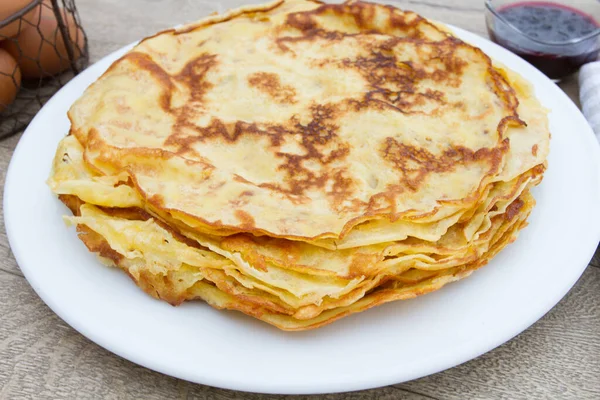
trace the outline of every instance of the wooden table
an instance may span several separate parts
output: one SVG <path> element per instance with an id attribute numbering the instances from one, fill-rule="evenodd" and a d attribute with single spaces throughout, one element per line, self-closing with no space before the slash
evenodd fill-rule
<path id="1" fill-rule="evenodd" d="M 190 383 L 159 374 L 117 357 L 86 339 L 63 322 L 38 298 L 22 275 L 10 251 L 4 229 L 0 229 L 0 399 L 48 398 L 59 399 L 111 398 L 162 399 L 278 399 L 286 397 L 235 392 Z M 546 399 L 551 398 L 600 399 L 600 251 L 571 291 L 551 312 L 526 331 L 507 343 L 483 356 L 447 371 L 407 383 L 360 392 L 322 396 L 326 399 L 440 399 L 508 398 Z M 206 0 L 76 0 L 90 40 L 91 57 L 94 61 L 130 42 L 176 24 L 197 19 L 212 11 L 219 11 L 245 2 L 241 0 L 214 1 Z M 425 16 L 448 22 L 486 36 L 483 14 L 483 0 L 402 0 L 393 2 L 402 8 L 415 10 Z M 5 173 L 18 136 L 0 142 L 0 188 L 4 185 Z M 560 85 L 574 101 L 578 102 L 576 81 L 572 78 Z M 3 216 L 0 212 L 0 223 L 3 227 Z"/>

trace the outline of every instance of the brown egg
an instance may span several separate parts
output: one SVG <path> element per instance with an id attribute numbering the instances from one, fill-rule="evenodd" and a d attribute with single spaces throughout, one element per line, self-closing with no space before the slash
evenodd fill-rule
<path id="1" fill-rule="evenodd" d="M 9 53 L 1 49 L 0 50 L 0 112 L 1 112 L 14 101 L 21 84 L 21 73 L 16 61 Z"/>
<path id="2" fill-rule="evenodd" d="M 22 27 L 30 26 L 24 21 L 33 21 L 39 11 L 37 6 L 33 8 L 20 18 L 15 20 L 4 27 L 0 28 L 0 40 L 14 36 L 19 32 L 19 19 L 22 19 L 21 24 Z M 0 0 L 0 21 L 6 20 L 13 15 L 27 7 L 33 0 Z"/>
<path id="3" fill-rule="evenodd" d="M 41 8 L 41 13 L 35 16 L 33 23 L 38 27 L 28 27 L 22 30 L 15 38 L 4 41 L 2 45 L 17 61 L 24 78 L 36 78 L 53 76 L 69 68 L 70 64 L 67 50 L 52 8 L 45 1 Z M 77 27 L 74 17 L 69 13 L 61 10 L 63 18 L 67 25 L 73 46 L 73 52 L 76 60 L 81 54 L 80 50 L 84 45 L 84 38 L 83 31 Z"/>

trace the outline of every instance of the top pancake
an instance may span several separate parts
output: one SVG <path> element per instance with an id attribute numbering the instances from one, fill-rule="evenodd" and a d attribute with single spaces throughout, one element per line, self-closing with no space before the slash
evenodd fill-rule
<path id="1" fill-rule="evenodd" d="M 390 7 L 360 2 L 329 6 L 309 1 L 292 0 L 243 8 L 146 39 L 110 67 L 71 108 L 72 132 L 83 147 L 86 164 L 103 175 L 127 174 L 146 203 L 193 227 L 226 232 L 247 232 L 304 240 L 344 237 L 355 225 L 373 219 L 436 221 L 475 205 L 489 184 L 500 179 L 508 181 L 544 160 L 545 153 L 525 162 L 519 156 L 509 169 L 505 168 L 513 140 L 509 132 L 525 125 L 517 113 L 518 103 L 515 92 L 482 51 L 450 36 L 415 14 Z M 530 155 L 533 144 L 530 138 L 516 154 Z"/>

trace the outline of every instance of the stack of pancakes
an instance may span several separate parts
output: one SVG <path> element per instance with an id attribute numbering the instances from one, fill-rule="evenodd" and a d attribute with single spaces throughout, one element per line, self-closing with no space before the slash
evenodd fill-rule
<path id="1" fill-rule="evenodd" d="M 71 131 L 59 144 L 48 185 L 75 215 L 65 219 L 76 226 L 81 240 L 106 263 L 123 269 L 146 293 L 175 305 L 187 300 L 202 299 L 214 307 L 240 311 L 286 330 L 311 329 L 385 302 L 416 297 L 464 277 L 487 262 L 518 235 L 535 203 L 529 190 L 541 181 L 549 148 L 547 117 L 527 82 L 514 73 L 494 63 L 481 50 L 458 39 L 441 26 L 394 7 L 354 1 L 335 5 L 303 0 L 290 0 L 242 8 L 147 38 L 111 66 L 70 109 Z"/>

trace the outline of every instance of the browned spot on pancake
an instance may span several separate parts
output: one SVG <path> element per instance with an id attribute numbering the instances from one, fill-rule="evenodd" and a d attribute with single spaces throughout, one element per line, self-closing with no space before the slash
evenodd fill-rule
<path id="1" fill-rule="evenodd" d="M 155 206 L 160 209 L 164 207 L 165 201 L 164 203 L 164 198 L 162 195 L 158 194 L 154 194 L 150 196 L 145 195 L 147 196 L 147 201 Z"/>
<path id="2" fill-rule="evenodd" d="M 435 114 L 439 108 L 447 104 L 445 94 L 441 91 L 421 86 L 422 81 L 437 81 L 453 87 L 460 85 L 463 70 L 467 64 L 456 50 L 468 45 L 450 38 L 437 42 L 424 42 L 418 43 L 414 40 L 403 38 L 392 38 L 384 41 L 372 40 L 358 42 L 353 46 L 362 46 L 367 54 L 356 58 L 347 58 L 339 60 L 321 60 L 316 63 L 322 68 L 332 65 L 346 69 L 354 69 L 362 75 L 369 88 L 361 100 L 353 99 L 348 101 L 352 108 L 359 110 L 366 107 L 370 107 L 378 109 L 389 108 L 405 113 Z M 417 65 L 404 55 L 404 51 L 396 51 L 397 46 L 413 45 L 423 61 Z M 464 108 L 464 104 L 458 103 L 449 105 L 456 108 Z"/>
<path id="3" fill-rule="evenodd" d="M 362 101 L 355 100 L 350 103 L 358 110 L 365 107 L 390 108 L 405 113 L 425 113 L 423 107 L 427 106 L 430 110 L 426 114 L 435 114 L 438 108 L 447 104 L 445 96 L 443 92 L 429 88 L 419 88 L 422 81 L 438 81 L 450 86 L 458 86 L 461 82 L 461 75 L 466 64 L 455 51 L 463 44 L 450 39 L 438 42 L 416 44 L 408 39 L 395 38 L 380 42 L 374 41 L 363 44 L 370 54 L 353 59 L 345 59 L 341 61 L 341 66 L 349 69 L 356 69 L 364 78 L 369 85 L 370 89 L 365 95 Z M 395 50 L 396 46 L 413 44 L 423 61 L 419 66 L 403 56 L 403 52 Z M 465 107 L 460 104 L 453 104 L 452 107 Z"/>
<path id="4" fill-rule="evenodd" d="M 186 84 L 192 90 L 191 95 L 192 101 L 201 101 L 206 91 L 212 87 L 211 83 L 206 81 L 206 75 L 210 69 L 214 67 L 217 63 L 217 55 L 205 53 L 188 62 L 174 78 L 182 83 Z"/>
<path id="5" fill-rule="evenodd" d="M 312 118 L 308 123 L 302 124 L 297 116 L 293 116 L 288 122 L 281 124 L 261 124 L 238 121 L 234 123 L 225 123 L 214 117 L 208 126 L 195 128 L 188 136 L 181 135 L 173 135 L 167 140 L 167 144 L 178 144 L 180 153 L 189 152 L 193 143 L 210 140 L 234 143 L 244 136 L 258 136 L 267 138 L 274 154 L 283 160 L 278 169 L 286 173 L 285 184 L 264 183 L 258 186 L 278 191 L 287 196 L 293 201 L 300 202 L 304 201 L 304 192 L 311 188 L 324 188 L 331 179 L 332 189 L 329 193 L 335 202 L 339 202 L 350 193 L 352 183 L 349 178 L 345 178 L 342 171 L 334 171 L 330 174 L 324 172 L 320 174 L 312 171 L 303 164 L 310 160 L 325 166 L 348 155 L 349 151 L 348 145 L 339 140 L 337 134 L 338 126 L 332 122 L 341 115 L 335 104 L 316 104 L 311 107 Z M 304 150 L 302 154 L 286 153 L 277 150 L 286 140 L 291 138 L 298 143 Z M 235 174 L 232 179 L 247 184 L 254 184 L 242 176 Z"/>
<path id="6" fill-rule="evenodd" d="M 405 30 L 410 27 L 414 27 L 420 23 L 426 22 L 423 18 L 411 12 L 403 13 L 398 13 L 396 8 L 388 5 L 384 6 L 378 5 L 372 3 L 359 1 L 354 1 L 341 4 L 325 4 L 313 10 L 298 12 L 289 14 L 286 21 L 288 25 L 304 32 L 313 32 L 323 27 L 322 21 L 326 21 L 328 17 L 351 17 L 354 23 L 353 25 L 363 31 L 374 33 L 382 33 L 394 28 L 401 28 Z M 381 11 L 385 13 L 384 19 L 390 22 L 388 26 L 381 26 L 380 19 L 375 19 L 377 8 Z M 415 30 L 413 34 L 419 34 Z M 351 25 L 350 21 L 346 22 Z"/>
<path id="7" fill-rule="evenodd" d="M 248 184 L 252 184 L 253 183 L 249 181 L 241 176 L 237 174 L 233 174 L 233 180 L 237 182 Z"/>
<path id="8" fill-rule="evenodd" d="M 235 143 L 242 135 L 249 135 L 264 136 L 269 138 L 273 146 L 279 146 L 281 142 L 282 136 L 285 132 L 283 128 L 277 125 L 260 127 L 255 123 L 249 123 L 241 121 L 237 121 L 233 123 L 226 123 L 216 118 L 212 118 L 209 125 L 203 127 L 187 125 L 189 129 L 185 132 L 181 131 L 170 136 L 164 144 L 178 145 L 177 154 L 186 154 L 195 153 L 192 147 L 194 143 L 209 140 L 223 140 L 230 143 Z M 197 159 L 202 159 L 202 156 L 196 154 Z"/>
<path id="9" fill-rule="evenodd" d="M 76 196 L 75 195 L 71 195 L 59 194 L 58 199 L 66 205 L 75 216 L 79 216 L 80 214 L 80 206 L 84 204 L 86 204 Z"/>
<path id="10" fill-rule="evenodd" d="M 497 95 L 499 95 L 512 111 L 514 117 L 518 118 L 517 109 L 519 102 L 516 93 L 514 89 L 508 82 L 497 70 L 492 67 L 491 60 L 482 50 L 478 48 L 474 48 L 474 50 L 482 55 L 487 60 L 488 64 L 488 71 L 492 78 L 494 85 L 494 90 Z M 524 127 L 528 125 L 525 122 L 521 121 Z"/>
<path id="11" fill-rule="evenodd" d="M 284 104 L 291 104 L 296 103 L 295 97 L 296 95 L 296 91 L 294 87 L 288 85 L 284 85 L 281 83 L 279 75 L 274 73 L 258 72 L 250 75 L 248 78 L 249 85 L 272 97 L 276 102 Z"/>
<path id="12" fill-rule="evenodd" d="M 345 37 L 367 34 L 388 34 L 396 37 L 400 32 L 403 36 L 416 40 L 423 40 L 427 38 L 420 26 L 429 26 L 434 32 L 439 30 L 423 18 L 412 12 L 398 12 L 397 8 L 387 5 L 381 5 L 359 1 L 353 1 L 340 4 L 325 4 L 313 10 L 291 13 L 286 17 L 286 25 L 300 31 L 302 35 L 283 36 L 276 39 L 277 46 L 283 51 L 290 51 L 288 43 L 311 40 L 321 38 L 331 41 L 337 41 Z M 335 31 L 328 30 L 326 20 L 331 17 L 343 18 L 348 26 L 349 32 Z M 377 8 L 384 15 L 376 19 Z M 382 20 L 388 24 L 381 24 Z M 354 33 L 355 29 L 361 33 Z M 351 22 L 348 17 L 352 18 Z"/>
<path id="13" fill-rule="evenodd" d="M 516 110 L 514 115 L 503 117 L 498 125 L 497 131 L 500 137 L 504 137 L 504 134 L 507 130 L 510 125 L 517 126 L 526 126 L 526 123 L 516 116 Z"/>
<path id="14" fill-rule="evenodd" d="M 533 144 L 531 151 L 532 149 L 532 154 L 533 156 L 537 156 L 538 149 L 538 145 L 536 143 L 534 146 Z"/>
<path id="15" fill-rule="evenodd" d="M 358 278 L 358 277 L 372 273 L 372 269 L 374 264 L 382 257 L 377 253 L 366 253 L 358 252 L 353 255 L 348 269 L 348 274 L 344 277 L 350 279 Z"/>
<path id="16" fill-rule="evenodd" d="M 328 103 L 328 105 L 315 105 L 311 107 L 312 119 L 309 123 L 303 124 L 294 116 L 290 122 L 290 128 L 282 126 L 275 130 L 278 135 L 286 135 L 299 138 L 299 143 L 304 150 L 304 154 L 277 152 L 276 155 L 285 161 L 277 168 L 286 173 L 286 186 L 272 183 L 264 183 L 259 186 L 283 193 L 293 201 L 298 202 L 304 201 L 304 192 L 311 188 L 324 188 L 331 179 L 334 189 L 328 193 L 336 203 L 342 199 L 337 198 L 341 193 L 348 194 L 351 186 L 351 180 L 343 178 L 342 171 L 331 175 L 325 172 L 319 174 L 306 167 L 304 163 L 310 160 L 318 163 L 323 167 L 350 154 L 348 145 L 338 140 L 337 132 L 338 126 L 331 121 L 335 120 L 337 113 L 335 106 Z"/>
<path id="17" fill-rule="evenodd" d="M 121 254 L 112 249 L 106 240 L 101 235 L 84 225 L 78 225 L 77 228 L 78 236 L 88 249 L 88 250 L 112 261 L 117 265 L 124 258 Z"/>
<path id="18" fill-rule="evenodd" d="M 119 62 L 126 60 L 136 65 L 139 69 L 144 70 L 150 73 L 154 79 L 156 79 L 159 84 L 163 89 L 160 100 L 160 105 L 163 110 L 168 111 L 170 108 L 171 96 L 175 88 L 170 75 L 152 59 L 150 55 L 134 51 L 125 55 Z"/>
<path id="19" fill-rule="evenodd" d="M 507 208 L 504 215 L 505 219 L 509 221 L 511 220 L 517 215 L 524 204 L 524 201 L 519 198 L 518 198 L 512 202 Z"/>
<path id="20" fill-rule="evenodd" d="M 329 30 L 320 23 L 319 18 L 334 15 L 352 16 L 357 26 L 376 33 L 378 28 L 372 22 L 375 10 L 372 4 L 357 2 L 351 4 L 347 3 L 338 5 L 332 4 L 325 4 L 313 10 L 293 13 L 288 14 L 286 18 L 286 25 L 303 33 L 301 36 L 291 36 L 277 37 L 276 42 L 277 46 L 283 51 L 291 51 L 287 44 L 301 41 L 312 40 L 317 37 L 325 39 L 329 41 L 336 41 L 355 34 Z"/>
<path id="21" fill-rule="evenodd" d="M 131 111 L 131 107 L 128 106 L 121 102 L 117 102 L 117 112 L 123 114 L 129 113 Z M 132 124 L 127 122 L 121 121 L 114 121 L 115 124 L 120 123 L 122 124 L 120 125 L 116 125 L 126 129 L 131 129 Z"/>
<path id="22" fill-rule="evenodd" d="M 243 196 L 241 193 L 238 197 L 233 198 L 228 201 L 228 205 L 233 208 L 240 208 L 249 203 L 249 200 L 247 196 Z"/>
<path id="23" fill-rule="evenodd" d="M 332 42 L 337 41 L 347 36 L 351 36 L 351 35 L 336 31 L 327 31 L 323 29 L 315 29 L 305 36 L 301 36 L 277 37 L 275 42 L 279 49 L 285 52 L 291 51 L 290 46 L 289 48 L 288 43 L 300 42 L 309 40 L 313 40 L 318 37 Z"/>
<path id="24" fill-rule="evenodd" d="M 328 6 L 323 6 L 315 10 L 307 12 L 302 12 L 290 13 L 286 18 L 286 24 L 301 31 L 311 31 L 317 29 L 319 26 L 313 16 L 320 10 Z"/>
<path id="25" fill-rule="evenodd" d="M 192 144 L 202 139 L 202 135 L 197 134 L 200 128 L 192 122 L 198 115 L 201 111 L 205 93 L 214 86 L 205 78 L 209 70 L 217 65 L 217 56 L 213 54 L 203 54 L 189 62 L 183 67 L 179 74 L 173 77 L 182 84 L 187 86 L 190 90 L 190 99 L 181 107 L 167 110 L 175 116 L 175 123 L 173 127 L 174 133 L 169 136 L 165 141 L 165 145 L 175 147 L 178 154 L 183 154 L 190 153 L 199 157 L 192 148 Z"/>
<path id="26" fill-rule="evenodd" d="M 331 196 L 332 204 L 336 209 L 343 210 L 351 210 L 363 204 L 362 202 L 357 199 L 347 200 L 350 198 L 353 191 L 354 183 L 353 179 L 346 175 L 346 170 L 341 169 L 331 173 L 332 187 L 328 194 Z"/>
<path id="27" fill-rule="evenodd" d="M 400 175 L 400 181 L 398 185 L 391 185 L 389 190 L 401 192 L 405 190 L 416 191 L 429 173 L 441 173 L 453 170 L 458 166 L 474 162 L 487 161 L 493 171 L 498 168 L 502 155 L 508 148 L 508 139 L 504 140 L 502 148 L 481 148 L 476 151 L 468 148 L 458 146 L 448 149 L 439 155 L 435 155 L 423 148 L 419 148 L 402 143 L 388 136 L 381 151 L 382 157 L 392 163 L 395 169 Z"/>
<path id="28" fill-rule="evenodd" d="M 144 221 L 152 218 L 152 216 L 144 210 L 138 207 L 121 208 L 111 207 L 95 206 L 109 216 L 115 218 L 119 218 L 129 220 L 137 220 Z"/>
<path id="29" fill-rule="evenodd" d="M 530 171 L 532 171 L 532 175 L 534 179 L 539 177 L 544 174 L 544 173 L 546 169 L 546 165 L 542 164 L 538 164 Z"/>
<path id="30" fill-rule="evenodd" d="M 242 210 L 235 210 L 234 214 L 239 221 L 241 222 L 240 226 L 244 229 L 249 228 L 253 228 L 257 225 L 253 217 L 248 213 Z"/>
<path id="31" fill-rule="evenodd" d="M 126 186 L 133 187 L 134 185 L 132 180 L 131 177 L 128 177 L 126 181 L 120 181 L 113 185 L 113 187 Z"/>
<path id="32" fill-rule="evenodd" d="M 174 284 L 172 278 L 172 271 L 168 272 L 169 276 L 158 274 L 154 274 L 147 270 L 141 269 L 138 273 L 138 279 L 127 270 L 125 266 L 119 266 L 125 270 L 128 274 L 144 292 L 154 297 L 165 301 L 173 306 L 178 306 L 186 300 L 188 300 L 187 293 L 177 289 Z"/>

